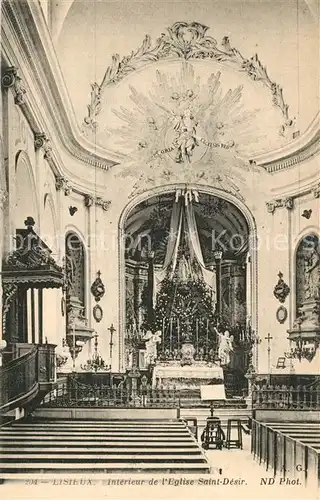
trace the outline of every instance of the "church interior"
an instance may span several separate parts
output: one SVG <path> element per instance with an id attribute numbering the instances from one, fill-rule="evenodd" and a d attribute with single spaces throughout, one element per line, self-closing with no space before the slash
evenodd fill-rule
<path id="1" fill-rule="evenodd" d="M 246 460 L 249 475 L 279 484 L 318 488 L 320 479 L 320 267 L 319 9 L 318 0 L 206 1 L 114 0 L 3 0 L 1 7 L 0 206 L 0 307 L 1 312 L 0 371 L 0 478 L 49 474 L 149 472 L 211 474 L 212 482 L 222 480 L 225 466 L 239 476 L 239 460 Z"/>

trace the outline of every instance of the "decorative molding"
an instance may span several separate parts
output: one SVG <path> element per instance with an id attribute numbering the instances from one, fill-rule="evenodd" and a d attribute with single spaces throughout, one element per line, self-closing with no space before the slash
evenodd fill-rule
<path id="1" fill-rule="evenodd" d="M 92 283 L 91 288 L 91 292 L 94 297 L 96 302 L 99 302 L 104 295 L 105 293 L 105 287 L 101 279 L 101 274 L 100 270 L 97 272 L 97 276 L 94 282 Z"/>
<path id="2" fill-rule="evenodd" d="M 310 218 L 312 213 L 312 209 L 305 209 L 301 215 L 303 217 L 307 219 L 308 221 Z"/>
<path id="3" fill-rule="evenodd" d="M 60 176 L 56 178 L 56 182 L 55 186 L 57 191 L 61 191 L 60 190 L 64 192 L 65 196 L 67 196 L 71 194 L 73 190 L 69 182 L 65 177 Z"/>
<path id="4" fill-rule="evenodd" d="M 319 183 L 314 187 L 312 188 L 312 192 L 314 196 L 314 198 L 319 198 L 320 196 L 320 183 Z"/>
<path id="5" fill-rule="evenodd" d="M 108 170 L 121 161 L 117 153 L 109 151 L 87 139 L 79 130 L 57 59 L 48 30 L 47 23 L 44 18 L 41 6 L 36 2 L 17 2 L 19 3 L 13 2 L 4 2 L 2 6 L 2 42 L 5 65 L 2 69 L 2 75 L 6 67 L 22 67 L 21 71 L 24 81 L 32 82 L 33 86 L 39 89 L 39 93 L 34 97 L 30 91 L 26 96 L 26 102 L 23 108 L 23 112 L 31 127 L 34 131 L 43 130 L 44 123 L 43 118 L 51 127 L 50 132 L 52 136 L 57 134 L 59 139 L 54 155 L 58 173 L 63 171 L 63 163 L 56 153 L 62 148 L 85 164 L 94 167 Z"/>
<path id="6" fill-rule="evenodd" d="M 8 192 L 6 190 L 0 189 L 0 209 L 1 211 L 4 207 L 4 203 L 5 204 L 8 198 Z"/>
<path id="7" fill-rule="evenodd" d="M 274 289 L 273 293 L 275 297 L 280 303 L 284 303 L 287 296 L 289 295 L 290 291 L 290 287 L 284 282 L 283 277 L 283 273 L 279 270 L 278 276 L 279 278 L 277 283 Z"/>
<path id="8" fill-rule="evenodd" d="M 226 64 L 248 75 L 250 79 L 258 82 L 264 86 L 270 91 L 273 104 L 279 108 L 283 116 L 283 124 L 279 133 L 284 134 L 286 128 L 291 127 L 293 123 L 289 116 L 288 111 L 289 106 L 284 101 L 282 88 L 270 79 L 265 66 L 261 64 L 257 54 L 247 60 L 236 48 L 232 47 L 228 37 L 224 37 L 219 48 L 216 40 L 212 37 L 207 35 L 208 27 L 198 22 L 176 22 L 152 44 L 150 36 L 146 35 L 141 46 L 129 55 L 122 58 L 117 54 L 112 56 L 112 63 L 107 69 L 101 83 L 95 83 L 91 85 L 91 102 L 87 107 L 88 113 L 84 120 L 84 128 L 88 128 L 94 131 L 97 127 L 97 117 L 101 110 L 101 99 L 106 88 L 116 84 L 129 74 L 152 62 L 175 59 L 192 60 L 207 59 Z"/>
<path id="9" fill-rule="evenodd" d="M 284 324 L 288 316 L 288 312 L 286 308 L 287 307 L 281 306 L 277 309 L 276 316 L 277 320 L 280 324 Z"/>
<path id="10" fill-rule="evenodd" d="M 2 282 L 2 334 L 5 335 L 6 329 L 6 320 L 7 312 L 8 314 L 12 302 L 17 292 L 18 288 L 17 284 L 11 283 Z"/>
<path id="11" fill-rule="evenodd" d="M 26 104 L 26 94 L 27 92 L 22 82 L 22 78 L 18 74 L 18 69 L 13 66 L 6 69 L 4 74 L 1 80 L 2 86 L 5 88 L 12 88 L 14 95 L 14 100 L 15 104 L 20 106 Z"/>
<path id="12" fill-rule="evenodd" d="M 266 203 L 268 213 L 274 214 L 273 213 L 275 212 L 276 208 L 286 208 L 289 210 L 293 209 L 294 204 L 293 199 L 293 197 L 288 197 L 286 198 L 273 200 L 269 202 Z"/>
<path id="13" fill-rule="evenodd" d="M 36 151 L 42 149 L 44 153 L 44 159 L 48 160 L 52 158 L 52 148 L 50 139 L 43 133 L 35 133 L 34 138 L 34 143 L 35 149 Z"/>
<path id="14" fill-rule="evenodd" d="M 98 304 L 96 304 L 93 308 L 93 316 L 96 322 L 99 323 L 100 323 L 103 317 L 103 311 L 100 305 Z"/>
<path id="15" fill-rule="evenodd" d="M 280 171 L 285 170 L 305 161 L 314 156 L 320 152 L 320 119 L 319 112 L 306 131 L 300 136 L 279 149 L 258 155 L 250 159 L 250 163 L 263 168 L 269 173 L 276 173 Z"/>
<path id="16" fill-rule="evenodd" d="M 103 200 L 102 198 L 98 197 L 94 197 L 90 195 L 85 195 L 84 198 L 84 202 L 86 207 L 90 207 L 94 205 L 99 206 L 105 211 L 109 211 L 108 210 L 111 204 L 111 201 L 107 200 Z"/>

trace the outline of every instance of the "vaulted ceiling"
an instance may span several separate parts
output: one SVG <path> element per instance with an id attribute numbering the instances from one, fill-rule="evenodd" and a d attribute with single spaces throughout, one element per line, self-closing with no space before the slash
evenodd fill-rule
<path id="1" fill-rule="evenodd" d="M 244 256 L 248 248 L 248 239 L 249 235 L 247 223 L 239 209 L 232 204 L 220 198 L 206 194 L 200 193 L 198 202 L 194 202 L 194 209 L 199 237 L 205 263 L 214 263 L 214 256 L 215 244 L 218 243 L 224 250 L 224 258 L 234 258 L 240 256 Z M 152 197 L 136 206 L 129 215 L 125 225 L 127 255 L 132 259 L 140 259 L 140 249 L 144 246 L 144 242 L 148 242 L 149 248 L 155 251 L 155 262 L 163 265 L 169 233 L 172 209 L 175 202 L 175 193 L 169 193 Z"/>

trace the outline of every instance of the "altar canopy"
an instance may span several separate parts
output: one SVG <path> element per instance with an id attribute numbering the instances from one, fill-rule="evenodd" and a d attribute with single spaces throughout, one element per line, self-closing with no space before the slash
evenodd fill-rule
<path id="1" fill-rule="evenodd" d="M 212 291 L 213 304 L 215 303 L 216 289 L 216 283 L 215 274 L 213 271 L 206 269 L 201 248 L 193 203 L 199 203 L 199 195 L 197 191 L 193 190 L 182 190 L 180 189 L 176 191 L 175 200 L 173 204 L 168 242 L 163 266 L 161 270 L 154 271 L 153 290 L 153 304 L 156 304 L 156 295 L 160 285 L 165 278 L 172 280 L 178 267 L 180 281 L 188 281 L 191 277 L 202 280 L 209 286 Z M 179 252 L 179 248 L 182 243 L 183 236 L 186 244 L 189 257 L 188 261 L 183 254 L 178 260 Z"/>

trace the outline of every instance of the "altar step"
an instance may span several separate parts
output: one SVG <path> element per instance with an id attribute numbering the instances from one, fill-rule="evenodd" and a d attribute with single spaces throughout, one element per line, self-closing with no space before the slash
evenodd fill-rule
<path id="1" fill-rule="evenodd" d="M 203 452 L 183 422 L 176 420 L 85 420 L 87 421 L 30 419 L 3 426 L 0 430 L 0 473 L 3 478 L 18 474 L 57 473 L 119 473 L 123 472 L 200 473 L 210 472 L 210 467 Z"/>

